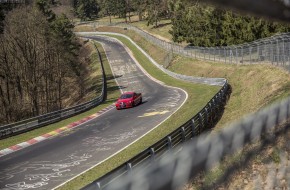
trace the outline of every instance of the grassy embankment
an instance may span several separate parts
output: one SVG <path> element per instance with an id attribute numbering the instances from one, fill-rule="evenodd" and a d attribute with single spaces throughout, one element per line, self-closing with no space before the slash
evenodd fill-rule
<path id="1" fill-rule="evenodd" d="M 257 111 L 262 108 L 282 99 L 290 95 L 290 80 L 289 73 L 282 69 L 269 65 L 232 65 L 220 63 L 216 63 L 196 60 L 175 55 L 169 68 L 171 70 L 178 73 L 195 76 L 212 77 L 223 77 L 227 79 L 231 85 L 233 90 L 229 101 L 227 105 L 223 116 L 216 128 L 219 129 L 234 121 L 240 119 L 246 115 Z M 276 144 L 269 147 L 262 152 L 256 155 L 254 161 L 241 173 L 236 174 L 233 181 L 229 186 L 233 188 L 238 186 L 242 188 L 249 185 L 250 180 L 249 177 L 252 169 L 257 171 L 256 167 L 260 167 L 260 171 L 265 175 L 267 168 L 263 166 L 271 160 L 276 164 L 279 163 L 279 152 L 283 151 L 285 147 L 283 136 Z M 105 31 L 121 33 L 129 36 L 151 55 L 156 61 L 162 61 L 166 54 L 167 53 L 162 52 L 132 31 L 125 31 L 121 29 L 106 27 L 98 28 L 99 31 Z M 219 168 L 205 177 L 202 183 L 209 184 L 223 174 L 223 168 L 227 168 L 227 165 L 235 161 L 243 159 L 243 153 L 242 153 L 229 160 Z M 147 26 L 144 26 L 145 30 Z M 82 30 L 80 27 L 78 30 Z"/>

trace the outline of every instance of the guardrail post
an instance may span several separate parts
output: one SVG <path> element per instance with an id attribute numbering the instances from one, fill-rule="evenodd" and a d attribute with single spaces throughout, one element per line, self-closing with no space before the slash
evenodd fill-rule
<path id="1" fill-rule="evenodd" d="M 182 140 L 184 143 L 186 139 L 185 134 L 185 128 L 183 127 L 181 127 L 181 130 Z"/>
<path id="2" fill-rule="evenodd" d="M 221 99 L 220 92 L 216 95 L 217 101 L 217 107 L 219 111 L 220 109 Z"/>
<path id="3" fill-rule="evenodd" d="M 131 163 L 127 163 L 126 165 L 127 167 L 128 173 L 129 175 L 132 171 L 132 164 Z"/>
<path id="4" fill-rule="evenodd" d="M 209 118 L 208 116 L 210 128 L 214 127 L 213 126 L 213 108 L 212 103 L 209 103 Z"/>
<path id="5" fill-rule="evenodd" d="M 154 162 L 155 160 L 155 153 L 154 148 L 150 148 L 151 161 Z"/>
<path id="6" fill-rule="evenodd" d="M 191 121 L 192 123 L 191 128 L 192 132 L 192 136 L 193 138 L 196 134 L 195 133 L 195 120 L 193 119 Z"/>
<path id="7" fill-rule="evenodd" d="M 101 190 L 101 183 L 100 182 L 96 182 L 95 185 L 96 190 Z"/>
<path id="8" fill-rule="evenodd" d="M 202 133 L 201 132 L 201 130 L 203 126 L 202 118 L 202 114 L 200 113 L 198 114 L 199 120 L 199 125 L 198 134 Z"/>
<path id="9" fill-rule="evenodd" d="M 172 148 L 172 141 L 171 136 L 167 136 L 168 150 L 171 150 Z"/>
<path id="10" fill-rule="evenodd" d="M 213 98 L 212 101 L 212 111 L 210 112 L 215 113 L 216 111 L 216 105 L 215 98 Z"/>
<path id="11" fill-rule="evenodd" d="M 205 118 L 204 124 L 207 128 L 208 126 L 207 127 L 208 121 L 208 110 L 209 109 L 205 108 L 205 112 L 204 116 L 205 114 L 204 118 Z"/>

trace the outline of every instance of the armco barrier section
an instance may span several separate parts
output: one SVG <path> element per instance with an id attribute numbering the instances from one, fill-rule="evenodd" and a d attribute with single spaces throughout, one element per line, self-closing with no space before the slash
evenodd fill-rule
<path id="1" fill-rule="evenodd" d="M 202 110 L 195 115 L 192 119 L 188 121 L 180 127 L 156 143 L 126 162 L 121 165 L 115 169 L 96 180 L 83 188 L 83 190 L 93 190 L 106 189 L 107 185 L 123 176 L 125 176 L 130 173 L 136 170 L 143 168 L 160 159 L 166 153 L 170 151 L 176 151 L 176 147 L 180 147 L 183 143 L 190 140 L 199 135 L 203 132 L 212 128 L 220 117 L 226 103 L 229 94 L 230 88 L 227 82 L 226 82 L 221 89 L 206 105 Z"/>
<path id="2" fill-rule="evenodd" d="M 35 117 L 18 122 L 2 126 L 0 126 L 0 139 L 2 139 L 19 134 L 38 128 L 54 123 L 73 116 L 86 111 L 98 105 L 105 100 L 106 96 L 106 78 L 102 60 L 101 55 L 96 46 L 95 48 L 98 53 L 102 69 L 102 90 L 100 96 L 92 100 L 85 103 L 68 108 L 53 112 Z"/>

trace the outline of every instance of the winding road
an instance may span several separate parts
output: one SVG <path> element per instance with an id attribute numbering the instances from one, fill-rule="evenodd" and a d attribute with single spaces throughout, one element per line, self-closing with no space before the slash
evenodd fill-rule
<path id="1" fill-rule="evenodd" d="M 156 81 L 146 74 L 124 46 L 115 39 L 103 36 L 89 37 L 102 43 L 117 83 L 121 91 L 135 91 L 143 93 L 143 104 L 133 108 L 118 111 L 113 108 L 104 114 L 81 125 L 70 131 L 7 155 L 0 157 L 0 190 L 48 189 L 52 189 L 61 185 L 77 176 L 81 173 L 97 165 L 104 160 L 110 157 L 134 142 L 152 130 L 165 120 L 171 115 L 185 102 L 187 95 L 183 90 L 166 86 L 161 83 Z"/>

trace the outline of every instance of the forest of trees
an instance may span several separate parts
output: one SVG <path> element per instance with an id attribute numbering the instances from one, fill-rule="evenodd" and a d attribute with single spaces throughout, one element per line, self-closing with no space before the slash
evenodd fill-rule
<path id="1" fill-rule="evenodd" d="M 290 26 L 283 23 L 269 21 L 251 16 L 240 15 L 231 11 L 221 9 L 210 6 L 206 6 L 200 3 L 190 4 L 183 3 L 181 0 L 177 0 L 173 7 L 174 14 L 171 18 L 173 27 L 171 31 L 172 37 L 175 42 L 181 42 L 185 41 L 195 46 L 204 46 L 208 47 L 233 45 L 240 44 L 271 36 L 278 33 L 290 32 Z"/>
<path id="2" fill-rule="evenodd" d="M 10 123 L 23 119 L 58 110 L 64 107 L 63 103 L 67 88 L 67 83 L 81 79 L 81 74 L 84 69 L 78 59 L 79 45 L 73 31 L 73 26 L 65 14 L 56 14 L 51 10 L 52 6 L 56 7 L 63 2 L 71 5 L 73 13 L 82 20 L 89 20 L 107 16 L 110 20 L 114 16 L 124 19 L 124 22 L 131 22 L 131 15 L 137 16 L 139 20 L 147 21 L 147 24 L 157 28 L 162 19 L 171 20 L 172 28 L 170 32 L 174 41 L 179 43 L 186 42 L 196 46 L 223 46 L 248 42 L 276 34 L 290 31 L 290 26 L 280 23 L 267 21 L 250 16 L 240 15 L 231 11 L 225 10 L 202 4 L 198 1 L 188 0 L 25 0 L 24 5 L 0 4 L 0 120 L 0 124 Z M 74 88 L 82 90 L 81 82 Z"/>
<path id="3" fill-rule="evenodd" d="M 1 124 L 8 123 L 53 111 L 63 108 L 63 97 L 67 89 L 67 83 L 76 80 L 80 73 L 80 65 L 77 60 L 77 56 L 79 45 L 72 30 L 74 26 L 70 22 L 65 15 L 57 16 L 49 9 L 50 4 L 44 0 L 38 0 L 35 4 L 28 6 L 21 6 L 10 11 L 5 15 L 5 19 L 3 23 L 4 27 L 0 36 L 0 116 Z"/>
<path id="4" fill-rule="evenodd" d="M 206 47 L 217 46 L 224 46 L 249 42 L 262 38 L 268 37 L 274 34 L 288 32 L 290 31 L 290 26 L 276 22 L 272 22 L 250 16 L 240 15 L 231 11 L 225 10 L 202 4 L 202 1 L 190 0 L 73 0 L 74 4 L 74 9 L 77 15 L 83 20 L 96 18 L 104 16 L 117 16 L 124 19 L 124 22 L 130 22 L 130 19 L 133 14 L 138 15 L 139 20 L 147 20 L 148 25 L 152 25 L 157 28 L 160 19 L 171 19 L 172 27 L 171 33 L 173 41 L 178 43 L 185 42 L 189 43 L 195 46 L 202 46 Z"/>

